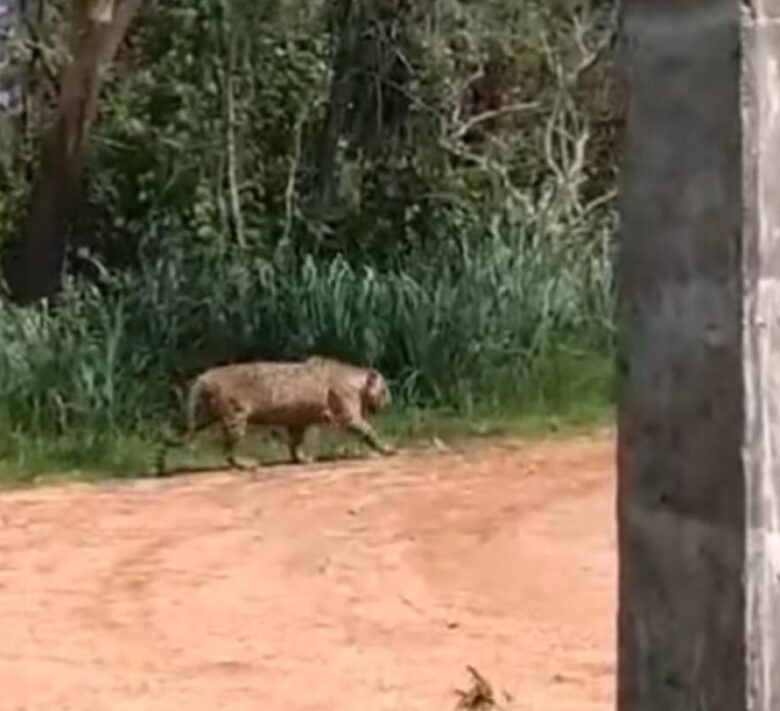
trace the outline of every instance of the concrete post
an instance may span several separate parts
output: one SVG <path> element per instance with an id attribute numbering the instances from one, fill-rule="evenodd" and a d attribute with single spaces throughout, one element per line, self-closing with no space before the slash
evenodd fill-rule
<path id="1" fill-rule="evenodd" d="M 620 578 L 618 704 L 620 711 L 780 711 L 780 303 L 780 0 L 622 0 L 621 32 L 629 100 L 626 151 L 621 190 L 620 302 L 623 332 L 618 450 Z"/>

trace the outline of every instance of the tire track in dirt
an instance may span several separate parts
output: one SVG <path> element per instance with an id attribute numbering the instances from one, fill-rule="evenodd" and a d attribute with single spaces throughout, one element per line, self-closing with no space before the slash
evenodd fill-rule
<path id="1" fill-rule="evenodd" d="M 467 683 L 464 665 L 473 664 L 499 687 L 509 690 L 522 711 L 605 711 L 612 706 L 614 567 L 612 448 L 610 437 L 531 444 L 500 443 L 443 454 L 406 454 L 396 458 L 267 470 L 255 476 L 219 474 L 91 487 L 70 486 L 0 494 L 0 605 L 3 634 L 0 638 L 0 711 L 125 710 L 235 709 L 282 708 L 305 711 L 444 710 L 454 705 L 453 688 Z"/>

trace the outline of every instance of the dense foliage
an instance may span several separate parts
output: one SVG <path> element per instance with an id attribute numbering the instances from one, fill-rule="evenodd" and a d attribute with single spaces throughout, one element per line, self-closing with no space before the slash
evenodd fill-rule
<path id="1" fill-rule="evenodd" d="M 560 395 L 585 365 L 609 357 L 612 342 L 611 203 L 620 108 L 608 56 L 612 17 L 609 3 L 561 0 L 280 0 L 249 4 L 232 0 L 171 0 L 147 5 L 123 44 L 100 98 L 98 115 L 89 139 L 84 199 L 71 227 L 66 282 L 58 300 L 23 308 L 0 299 L 0 447 L 13 448 L 30 433 L 48 436 L 68 432 L 87 438 L 141 431 L 168 413 L 177 388 L 199 368 L 223 361 L 265 356 L 295 357 L 317 350 L 381 366 L 407 404 L 465 407 L 476 403 L 514 406 Z M 11 244 L 27 207 L 42 133 L 57 90 L 67 18 L 53 1 L 32 35 L 20 35 L 15 60 L 27 67 L 28 112 L 4 121 L 0 168 L 0 243 Z"/>

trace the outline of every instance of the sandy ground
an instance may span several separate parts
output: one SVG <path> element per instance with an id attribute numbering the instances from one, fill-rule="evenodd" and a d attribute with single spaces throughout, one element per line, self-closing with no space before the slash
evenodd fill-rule
<path id="1" fill-rule="evenodd" d="M 473 665 L 492 683 L 502 708 L 520 711 L 606 711 L 613 708 L 615 585 L 614 487 L 611 438 L 486 446 L 457 453 L 402 455 L 393 459 L 268 469 L 261 475 L 203 474 L 160 481 L 58 487 L 0 494 L 0 711 L 277 711 L 450 711 L 458 701 L 453 690 L 470 686 L 466 665 Z"/>

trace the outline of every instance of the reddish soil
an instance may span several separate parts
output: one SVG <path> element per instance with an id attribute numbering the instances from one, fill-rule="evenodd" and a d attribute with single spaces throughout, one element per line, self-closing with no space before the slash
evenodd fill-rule
<path id="1" fill-rule="evenodd" d="M 465 665 L 473 665 L 494 687 L 499 707 L 519 711 L 606 711 L 613 708 L 615 581 L 612 439 L 606 436 L 597 439 L 497 444 L 442 454 L 407 454 L 392 459 L 265 469 L 260 475 L 204 474 L 164 480 L 45 488 L 0 494 L 0 711 L 8 711 L 451 711 L 458 701 L 453 690 L 471 685 Z"/>

